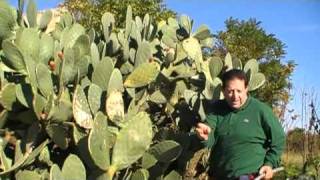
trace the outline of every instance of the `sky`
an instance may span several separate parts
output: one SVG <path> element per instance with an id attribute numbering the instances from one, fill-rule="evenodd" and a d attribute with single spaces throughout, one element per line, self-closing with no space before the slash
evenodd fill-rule
<path id="1" fill-rule="evenodd" d="M 269 34 L 275 34 L 275 37 L 281 40 L 286 46 L 286 55 L 283 59 L 283 63 L 293 59 L 297 65 L 292 77 L 293 87 L 292 93 L 293 97 L 289 107 L 295 109 L 300 115 L 302 91 L 304 91 L 315 96 L 320 96 L 320 82 L 317 67 L 320 71 L 320 1 L 316 0 L 298 0 L 294 1 L 290 0 L 204 0 L 164 0 L 167 7 L 178 13 L 178 15 L 185 14 L 194 20 L 194 31 L 200 24 L 206 24 L 210 29 L 214 33 L 225 29 L 224 21 L 230 17 L 236 18 L 240 20 L 247 20 L 250 18 L 255 18 L 263 23 L 259 24 Z M 39 9 L 45 9 L 55 7 L 62 0 L 35 0 Z M 8 0 L 12 5 L 16 5 L 17 0 Z"/>
<path id="2" fill-rule="evenodd" d="M 52 8 L 56 7 L 59 3 L 64 2 L 61 0 L 34 0 L 34 1 L 36 4 L 39 10 L 43 10 L 45 9 Z M 17 7 L 17 4 L 18 0 L 7 0 L 10 4 L 16 7 Z M 27 3 L 29 1 L 27 0 L 23 0 Z"/>

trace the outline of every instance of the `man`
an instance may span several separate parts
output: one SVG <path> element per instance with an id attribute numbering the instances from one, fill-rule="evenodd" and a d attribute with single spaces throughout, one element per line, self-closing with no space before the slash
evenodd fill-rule
<path id="1" fill-rule="evenodd" d="M 210 161 L 210 166 L 209 175 L 215 179 L 222 180 L 233 180 L 251 177 L 264 173 L 266 179 L 271 179 L 273 175 L 272 169 L 279 166 L 280 158 L 284 148 L 285 140 L 285 134 L 278 120 L 273 113 L 271 108 L 253 97 L 248 96 L 248 82 L 246 75 L 243 71 L 234 69 L 227 72 L 222 77 L 224 100 L 217 101 L 213 106 L 213 112 L 208 115 L 206 119 L 207 123 L 198 123 L 196 130 L 198 136 L 210 149 L 212 146 Z"/>

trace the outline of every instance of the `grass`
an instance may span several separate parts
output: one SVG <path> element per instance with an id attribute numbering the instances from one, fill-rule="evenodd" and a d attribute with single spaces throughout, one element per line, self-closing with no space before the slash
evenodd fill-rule
<path id="1" fill-rule="evenodd" d="M 303 167 L 305 160 L 302 155 L 301 153 L 289 152 L 285 152 L 282 156 L 282 163 L 285 169 L 286 170 L 282 172 L 277 175 L 277 176 L 281 176 L 281 178 L 274 178 L 277 179 L 284 179 L 284 177 L 295 177 L 302 174 L 303 170 Z M 313 166 L 309 166 L 306 170 L 306 175 L 310 175 L 312 176 L 318 174 Z"/>
<path id="2" fill-rule="evenodd" d="M 285 166 L 290 165 L 294 165 L 300 168 L 302 168 L 304 163 L 304 161 L 303 157 L 301 153 L 287 152 L 285 152 L 282 156 L 281 158 L 282 162 Z"/>

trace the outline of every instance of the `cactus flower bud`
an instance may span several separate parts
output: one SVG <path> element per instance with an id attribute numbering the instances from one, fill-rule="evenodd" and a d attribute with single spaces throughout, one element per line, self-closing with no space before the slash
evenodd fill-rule
<path id="1" fill-rule="evenodd" d="M 50 68 L 51 71 L 54 71 L 56 67 L 56 66 L 55 62 L 52 60 L 48 62 L 48 64 Z"/>
<path id="2" fill-rule="evenodd" d="M 43 113 L 40 114 L 40 118 L 43 119 L 43 120 L 47 118 L 48 114 L 43 112 Z"/>
<path id="3" fill-rule="evenodd" d="M 58 56 L 61 60 L 65 57 L 64 56 L 63 52 L 59 51 L 61 52 L 58 52 Z"/>

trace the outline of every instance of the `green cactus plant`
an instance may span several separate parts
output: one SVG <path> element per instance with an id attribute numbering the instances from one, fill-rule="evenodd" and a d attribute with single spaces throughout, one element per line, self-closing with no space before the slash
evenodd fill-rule
<path id="1" fill-rule="evenodd" d="M 139 45 L 141 44 L 142 40 L 141 33 L 142 27 L 142 23 L 140 18 L 136 17 L 136 20 L 131 23 L 131 25 L 130 38 L 134 39 L 137 43 Z M 123 45 L 123 47 L 125 43 L 126 44 L 124 41 L 120 41 Z M 123 38 L 122 38 L 123 40 L 125 39 Z M 118 39 L 120 40 L 120 38 Z"/>
<path id="2" fill-rule="evenodd" d="M 135 172 L 134 173 L 131 178 L 131 180 L 145 180 L 149 179 L 149 174 L 148 170 L 144 169 L 139 169 Z"/>
<path id="3" fill-rule="evenodd" d="M 109 57 L 104 57 L 106 58 L 102 58 L 102 60 L 97 64 L 96 68 L 93 72 L 92 77 L 92 82 L 99 86 L 102 90 L 107 90 L 109 83 L 110 78 L 113 70 L 114 68 L 113 62 L 111 58 Z"/>
<path id="4" fill-rule="evenodd" d="M 50 180 L 64 180 L 64 178 L 60 169 L 56 164 L 53 164 L 50 169 Z"/>
<path id="5" fill-rule="evenodd" d="M 255 59 L 250 59 L 245 65 L 243 69 L 245 73 L 249 74 L 247 73 L 249 73 L 249 70 L 251 74 L 258 73 L 259 70 L 258 63 Z"/>
<path id="6" fill-rule="evenodd" d="M 49 101 L 42 96 L 38 94 L 35 94 L 33 98 L 33 100 L 32 104 L 33 110 L 38 120 L 44 119 L 43 118 L 42 116 L 46 115 L 47 114 L 43 113 L 46 105 Z"/>
<path id="7" fill-rule="evenodd" d="M 37 29 L 33 28 L 20 28 L 17 34 L 17 39 L 16 37 L 15 43 L 19 48 L 24 56 L 28 56 L 32 58 L 33 61 L 38 62 L 39 60 L 40 41 L 40 38 Z M 26 62 L 29 59 L 25 59 Z"/>
<path id="8" fill-rule="evenodd" d="M 23 54 L 21 52 L 18 47 L 9 40 L 6 40 L 2 42 L 3 51 L 6 58 L 3 58 L 3 61 L 5 65 L 14 70 L 20 72 L 24 74 L 26 74 L 26 66 L 24 60 Z"/>
<path id="9" fill-rule="evenodd" d="M 0 149 L 1 167 L 0 178 L 13 177 L 20 178 L 65 179 L 122 179 L 181 179 L 182 177 L 177 171 L 176 163 L 183 168 L 192 156 L 193 151 L 188 149 L 191 143 L 183 138 L 190 132 L 193 121 L 204 120 L 207 101 L 220 99 L 222 83 L 220 79 L 223 72 L 231 68 L 244 69 L 250 79 L 249 90 L 260 88 L 266 78 L 259 72 L 257 61 L 251 60 L 243 67 L 240 61 L 228 53 L 223 62 L 220 58 L 203 56 L 202 48 L 212 48 L 213 37 L 207 25 L 202 25 L 193 33 L 193 21 L 184 15 L 177 20 L 172 18 L 156 23 L 152 17 L 147 14 L 143 17 L 133 17 L 133 9 L 128 5 L 124 29 L 116 26 L 116 20 L 112 14 L 106 11 L 101 19 L 102 32 L 85 28 L 76 22 L 69 12 L 64 13 L 52 32 L 45 31 L 53 13 L 49 11 L 43 13 L 38 23 L 35 18 L 37 9 L 33 1 L 29 1 L 27 8 L 27 22 L 22 17 L 24 0 L 20 0 L 18 12 L 4 2 L 0 2 L 0 61 L 0 104 L 4 109 L 0 114 L 0 128 L 12 130 L 16 139 L 14 156 Z M 58 153 L 67 157 L 61 169 L 62 162 L 56 159 Z M 9 143 L 4 142 L 0 147 L 13 146 Z M 229 66 L 225 70 L 222 66 Z M 8 157 L 14 157 L 13 161 Z M 30 171 L 31 166 L 34 172 Z"/>
<path id="10" fill-rule="evenodd" d="M 128 6 L 127 9 L 126 17 L 125 32 L 125 36 L 126 40 L 128 38 L 132 28 L 132 10 L 131 6 Z"/>
<path id="11" fill-rule="evenodd" d="M 103 53 L 104 55 L 111 56 L 115 55 L 119 50 L 120 46 L 117 35 L 113 32 L 112 32 L 109 38 L 109 43 L 108 41 L 105 45 L 104 51 L 105 49 L 105 53 Z"/>
<path id="12" fill-rule="evenodd" d="M 89 150 L 90 154 L 93 160 L 98 167 L 103 170 L 107 170 L 109 168 L 110 164 L 110 160 L 109 145 L 110 141 L 108 133 L 107 118 L 107 117 L 100 112 L 98 112 L 94 120 L 94 123 L 92 131 L 90 132 L 89 139 L 89 144 L 88 142 Z"/>
<path id="13" fill-rule="evenodd" d="M 75 55 L 75 53 L 74 49 L 70 48 L 66 48 L 65 50 L 64 48 L 64 56 L 61 65 L 61 73 L 60 78 L 61 76 L 60 82 L 63 83 L 59 86 L 63 87 L 62 86 L 67 84 L 73 81 L 75 78 L 77 71 L 77 70 L 74 64 L 75 60 L 74 53 Z"/>
<path id="14" fill-rule="evenodd" d="M 6 123 L 8 118 L 8 113 L 9 115 L 8 110 L 2 110 L 2 112 L 0 114 L 0 128 L 3 128 L 4 127 Z"/>
<path id="15" fill-rule="evenodd" d="M 39 144 L 36 148 L 32 147 L 28 150 L 32 152 L 25 152 L 24 156 L 22 157 L 23 165 L 21 166 L 26 166 L 34 162 L 36 157 L 39 155 L 42 150 L 46 147 L 49 142 L 49 140 L 48 139 L 44 140 L 40 145 Z M 15 168 L 18 168 L 19 164 L 20 163 L 17 163 L 17 167 Z M 14 170 L 14 165 L 12 167 Z M 20 159 L 17 161 L 20 162 Z"/>
<path id="16" fill-rule="evenodd" d="M 206 25 L 202 25 L 193 33 L 193 37 L 199 40 L 199 41 L 204 40 L 212 36 L 209 29 Z"/>
<path id="17" fill-rule="evenodd" d="M 163 104 L 167 102 L 167 99 L 164 95 L 160 90 L 158 90 L 156 91 L 150 95 L 150 99 L 149 97 L 150 101 L 151 101 L 158 104 Z"/>
<path id="18" fill-rule="evenodd" d="M 48 68 L 44 64 L 40 63 L 39 63 L 36 68 L 36 75 L 38 86 L 39 89 L 43 96 L 48 97 L 52 94 L 54 93 L 53 82 L 52 83 L 51 73 Z"/>
<path id="19" fill-rule="evenodd" d="M 53 163 L 50 159 L 51 159 L 50 156 L 49 148 L 46 146 L 40 153 L 38 158 L 40 162 L 46 163 L 46 164 L 50 166 L 54 164 Z"/>
<path id="20" fill-rule="evenodd" d="M 184 49 L 187 53 L 190 58 L 195 61 L 195 65 L 196 65 L 198 71 L 201 71 L 201 67 L 203 62 L 202 52 L 201 50 L 201 46 L 199 42 L 196 38 L 191 37 L 187 39 L 185 39 L 182 43 L 182 45 Z"/>
<path id="21" fill-rule="evenodd" d="M 41 16 L 39 24 L 39 28 L 42 29 L 46 29 L 52 18 L 53 14 L 51 10 L 48 10 L 44 12 Z"/>
<path id="22" fill-rule="evenodd" d="M 124 92 L 123 79 L 122 75 L 119 69 L 117 68 L 115 68 L 112 72 L 111 77 L 110 75 L 110 80 L 109 80 L 107 92 L 109 96 L 112 92 L 116 91 L 120 92 Z"/>
<path id="23" fill-rule="evenodd" d="M 88 35 L 83 35 L 85 34 L 81 35 L 76 39 L 75 45 L 74 43 L 73 47 L 74 49 L 78 49 L 79 53 L 78 51 L 77 56 L 81 57 L 87 55 L 91 54 L 90 53 L 90 40 Z"/>
<path id="24" fill-rule="evenodd" d="M 233 58 L 230 53 L 227 53 L 224 60 L 224 66 L 226 71 L 228 71 L 232 69 L 242 69 L 242 64 L 240 60 L 236 58 Z"/>
<path id="25" fill-rule="evenodd" d="M 112 162 L 110 168 L 107 170 L 111 180 L 116 170 L 120 170 L 125 168 L 137 160 L 142 157 L 142 156 L 146 150 L 150 145 L 152 140 L 152 124 L 150 119 L 148 115 L 144 112 L 140 112 L 128 121 L 128 125 L 121 129 L 118 135 L 113 149 L 112 158 Z"/>
<path id="26" fill-rule="evenodd" d="M 189 34 L 191 33 L 192 28 L 193 24 L 193 20 L 192 20 L 186 15 L 181 15 L 179 19 L 179 23 L 182 28 Z"/>
<path id="27" fill-rule="evenodd" d="M 108 12 L 104 13 L 101 19 L 104 33 L 104 37 L 107 43 L 109 41 L 109 37 L 112 29 L 113 29 L 115 21 L 113 14 L 112 14 Z"/>
<path id="28" fill-rule="evenodd" d="M 62 100 L 54 100 L 51 108 L 47 115 L 46 119 L 47 119 L 54 122 L 64 122 L 68 121 L 72 118 L 72 103 L 70 101 Z M 73 111 L 77 111 L 78 112 L 73 112 L 74 113 L 79 113 L 77 110 L 79 109 L 77 109 Z M 75 105 L 73 105 L 77 107 L 79 106 Z M 79 116 L 74 116 L 77 117 Z"/>
<path id="29" fill-rule="evenodd" d="M 16 21 L 17 17 L 17 14 L 14 8 L 10 7 L 5 1 L 1 1 L 0 4 L 1 11 L 0 12 L 0 42 L 1 44 L 2 40 L 9 38 L 12 38 L 14 35 L 14 31 L 16 27 L 17 23 Z"/>
<path id="30" fill-rule="evenodd" d="M 155 157 L 158 161 L 166 163 L 174 161 L 180 154 L 182 152 L 182 148 L 179 143 L 176 142 L 171 140 L 166 140 L 168 141 L 163 141 L 156 145 L 151 147 L 148 151 L 151 154 Z"/>
<path id="31" fill-rule="evenodd" d="M 64 48 L 72 48 L 76 42 L 79 37 L 84 34 L 85 34 L 85 29 L 79 24 L 74 23 L 71 27 L 64 29 L 64 30 L 61 35 L 61 47 Z"/>
<path id="32" fill-rule="evenodd" d="M 41 176 L 37 173 L 33 171 L 23 170 L 25 171 L 21 171 L 17 172 L 17 174 L 15 176 L 16 179 L 19 180 L 40 180 L 41 178 Z"/>
<path id="33" fill-rule="evenodd" d="M 12 110 L 13 106 L 13 105 L 16 101 L 15 91 L 16 87 L 16 85 L 12 83 L 8 84 L 6 84 L 3 88 L 0 94 L 0 101 L 4 108 L 6 108 L 8 110 Z"/>
<path id="34" fill-rule="evenodd" d="M 135 67 L 137 67 L 142 64 L 145 63 L 149 62 L 152 58 L 151 44 L 148 42 L 142 42 L 138 48 L 136 54 L 135 62 L 134 63 Z"/>
<path id="35" fill-rule="evenodd" d="M 131 87 L 135 88 L 145 86 L 156 79 L 156 78 L 159 73 L 159 68 L 157 63 L 153 62 L 154 63 L 144 63 L 137 67 L 127 78 L 124 83 L 124 86 L 127 87 Z"/>
<path id="36" fill-rule="evenodd" d="M 56 124 L 52 123 L 52 124 L 47 125 L 46 130 L 49 136 L 53 141 L 56 144 L 62 149 L 67 149 L 68 147 L 68 142 L 67 129 L 60 124 Z"/>
<path id="37" fill-rule="evenodd" d="M 88 91 L 88 101 L 90 108 L 92 114 L 96 114 L 100 109 L 101 111 L 102 93 L 103 93 L 101 88 L 99 86 L 92 83 L 93 84 L 90 84 Z"/>
<path id="38" fill-rule="evenodd" d="M 4 171 L 8 171 L 6 170 L 10 169 L 12 161 L 11 163 L 11 159 L 10 159 L 5 155 L 3 147 L 0 147 L 0 153 L 1 165 L 1 169 Z"/>
<path id="39" fill-rule="evenodd" d="M 43 149 L 48 143 L 47 139 L 46 141 L 45 141 L 32 151 L 31 152 L 27 152 L 16 161 L 15 162 L 10 168 L 5 171 L 0 172 L 0 176 L 4 175 L 16 170 L 33 162 L 34 161 L 36 156 L 38 156 Z"/>
<path id="40" fill-rule="evenodd" d="M 158 161 L 156 157 L 148 152 L 145 152 L 142 158 L 141 167 L 147 169 L 148 169 L 156 164 Z"/>
<path id="41" fill-rule="evenodd" d="M 50 36 L 46 34 L 42 34 L 41 37 L 40 42 L 39 57 L 39 61 L 46 65 L 47 65 L 50 60 L 54 57 L 54 39 Z"/>
<path id="42" fill-rule="evenodd" d="M 171 171 L 168 175 L 164 177 L 164 180 L 182 180 L 182 176 L 177 172 L 175 171 Z"/>
<path id="43" fill-rule="evenodd" d="M 163 33 L 162 42 L 169 47 L 174 48 L 175 48 L 176 44 L 178 41 L 176 33 L 176 28 L 172 27 L 168 25 L 163 25 L 163 28 L 162 26 L 161 30 Z"/>
<path id="44" fill-rule="evenodd" d="M 209 67 L 211 78 L 212 80 L 219 75 L 221 71 L 223 68 L 223 63 L 221 59 L 217 57 L 212 57 L 214 58 L 211 58 L 209 63 Z"/>
<path id="45" fill-rule="evenodd" d="M 34 1 L 32 0 L 30 0 L 27 6 L 27 16 L 28 22 L 30 27 L 36 27 L 37 23 L 37 7 Z"/>
<path id="46" fill-rule="evenodd" d="M 76 155 L 70 154 L 65 161 L 62 168 L 62 175 L 65 180 L 85 180 L 86 178 L 86 171 L 84 166 L 81 160 Z"/>
<path id="47" fill-rule="evenodd" d="M 98 48 L 96 44 L 92 43 L 91 42 L 90 52 L 91 58 L 91 62 L 94 69 L 95 69 L 100 60 L 100 53 Z"/>
<path id="48" fill-rule="evenodd" d="M 255 73 L 257 74 L 253 74 L 250 80 L 248 85 L 249 89 L 249 91 L 252 91 L 257 89 L 262 86 L 265 82 L 266 80 L 264 74 L 260 73 Z"/>
<path id="49" fill-rule="evenodd" d="M 253 91 L 257 89 L 263 85 L 265 83 L 266 79 L 264 75 L 265 74 L 260 73 L 259 70 L 258 62 L 254 59 L 250 59 L 245 65 L 243 69 L 243 70 L 246 74 L 249 80 L 249 85 L 248 83 L 249 91 Z"/>
<path id="50" fill-rule="evenodd" d="M 77 86 L 77 87 L 74 94 L 73 105 L 73 115 L 78 125 L 82 127 L 87 129 L 91 129 L 93 125 L 93 120 L 92 115 L 89 108 L 89 105 L 84 92 L 81 86 Z"/>
<path id="51" fill-rule="evenodd" d="M 224 60 L 224 66 L 226 67 L 226 71 L 228 71 L 232 69 L 233 69 L 232 57 L 230 53 L 227 53 Z"/>

